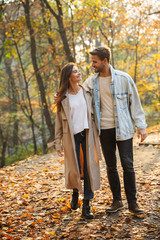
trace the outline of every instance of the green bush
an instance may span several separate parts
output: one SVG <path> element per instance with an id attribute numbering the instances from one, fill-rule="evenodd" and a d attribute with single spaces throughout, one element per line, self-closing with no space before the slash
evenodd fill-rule
<path id="1" fill-rule="evenodd" d="M 7 157 L 6 156 L 6 161 L 5 165 L 8 166 L 6 165 L 10 165 L 21 160 L 23 160 L 34 155 L 34 146 L 33 144 L 29 144 L 25 147 L 26 146 L 17 146 L 18 150 L 16 151 L 15 152 L 15 153 Z M 39 155 L 43 154 L 43 150 L 41 146 L 39 146 L 37 152 L 38 156 Z M 15 147 L 16 149 L 16 146 Z"/>

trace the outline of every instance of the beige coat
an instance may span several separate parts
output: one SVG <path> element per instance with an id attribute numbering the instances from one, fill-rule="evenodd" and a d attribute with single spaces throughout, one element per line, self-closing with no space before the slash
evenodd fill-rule
<path id="1" fill-rule="evenodd" d="M 75 148 L 74 136 L 72 130 L 72 125 L 70 113 L 70 108 L 68 96 L 67 92 L 65 97 L 62 101 L 61 111 L 57 112 L 56 116 L 55 133 L 55 142 L 56 150 L 62 150 L 61 140 L 63 140 L 64 159 L 65 169 L 65 182 L 66 188 L 72 189 L 76 188 L 82 192 L 81 178 L 78 166 L 78 163 Z M 92 107 L 91 97 L 89 93 L 86 93 L 84 89 L 83 90 L 84 96 L 87 104 L 88 114 L 89 129 L 86 130 L 86 141 L 87 163 L 88 171 L 90 178 L 91 187 L 92 191 L 99 189 L 100 185 L 100 178 L 99 161 L 101 158 L 100 148 L 99 146 L 98 133 L 94 121 L 91 119 L 93 118 Z M 81 161 L 83 159 L 83 154 L 80 154 Z"/>

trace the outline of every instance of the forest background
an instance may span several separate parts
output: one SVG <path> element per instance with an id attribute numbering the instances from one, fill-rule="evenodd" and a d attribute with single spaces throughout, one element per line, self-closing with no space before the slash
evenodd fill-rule
<path id="1" fill-rule="evenodd" d="M 160 115 L 160 82 L 158 69 L 160 69 L 159 46 L 160 39 L 159 32 L 159 24 L 160 4 L 158 0 L 153 1 L 149 0 L 55 0 L 14 0 L 10 1 L 1 0 L 0 5 L 0 117 L 0 161 L 1 167 L 35 154 L 47 153 L 47 142 L 54 139 L 55 110 L 54 101 L 54 96 L 58 88 L 59 77 L 62 66 L 69 61 L 76 62 L 82 74 L 83 81 L 93 72 L 90 61 L 89 51 L 98 46 L 103 45 L 110 46 L 112 55 L 111 63 L 114 68 L 127 72 L 134 80 L 138 89 L 141 100 L 146 116 L 148 126 L 152 126 L 159 123 Z"/>

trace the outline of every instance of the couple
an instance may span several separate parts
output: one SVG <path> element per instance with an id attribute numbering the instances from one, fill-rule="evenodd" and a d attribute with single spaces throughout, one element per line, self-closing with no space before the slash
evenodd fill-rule
<path id="1" fill-rule="evenodd" d="M 92 66 L 96 74 L 91 75 L 82 85 L 78 85 L 81 80 L 81 74 L 74 63 L 69 63 L 65 65 L 61 72 L 60 85 L 56 98 L 57 110 L 55 130 L 55 141 L 56 149 L 59 156 L 63 156 L 62 152 L 61 141 L 63 138 L 63 143 L 65 163 L 65 180 L 67 188 L 73 189 L 71 208 L 75 210 L 78 208 L 78 195 L 82 190 L 81 179 L 84 179 L 84 195 L 82 211 L 82 216 L 87 219 L 92 219 L 93 215 L 90 211 L 89 201 L 94 197 L 94 190 L 99 189 L 100 183 L 99 161 L 101 157 L 98 138 L 99 134 L 103 154 L 107 165 L 107 172 L 110 186 L 113 196 L 113 202 L 111 206 L 107 211 L 109 213 L 115 212 L 123 208 L 121 193 L 121 189 L 119 177 L 117 169 L 116 150 L 116 145 L 118 148 L 121 162 L 123 169 L 124 185 L 129 209 L 132 213 L 137 214 L 144 213 L 139 208 L 137 204 L 136 191 L 135 174 L 133 164 L 133 137 L 135 130 L 134 126 L 137 126 L 138 135 L 142 141 L 146 138 L 147 134 L 145 130 L 146 126 L 144 114 L 135 84 L 131 77 L 126 73 L 116 70 L 109 64 L 110 60 L 110 49 L 105 47 L 99 47 L 90 52 L 92 61 Z"/>

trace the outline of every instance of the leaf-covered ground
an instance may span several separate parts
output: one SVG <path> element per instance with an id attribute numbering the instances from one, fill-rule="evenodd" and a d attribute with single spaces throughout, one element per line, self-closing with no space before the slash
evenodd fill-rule
<path id="1" fill-rule="evenodd" d="M 125 196 L 122 176 L 123 178 L 122 169 L 118 160 L 118 169 L 120 174 L 122 186 L 122 193 L 124 206 L 124 210 L 110 215 L 106 214 L 106 208 L 112 203 L 112 198 L 106 174 L 106 166 L 104 160 L 100 161 L 101 175 L 101 189 L 95 192 L 95 196 L 92 202 L 92 211 L 94 214 L 94 220 L 85 220 L 81 218 L 82 202 L 82 195 L 80 195 L 79 204 L 79 209 L 73 212 L 70 208 L 71 191 L 64 188 L 64 177 L 63 173 L 64 169 L 63 158 L 58 158 L 55 152 L 42 156 L 35 156 L 0 170 L 0 239 L 15 239 L 30 240 L 35 239 L 39 240 L 46 239 L 137 239 L 160 239 L 160 149 L 151 145 L 147 146 L 138 146 L 137 139 L 134 142 L 134 153 L 137 189 L 138 205 L 146 211 L 142 217 L 136 217 L 129 213 Z M 152 141 L 159 139 L 159 135 L 153 133 L 151 136 Z M 147 141 L 151 141 L 149 136 Z"/>

